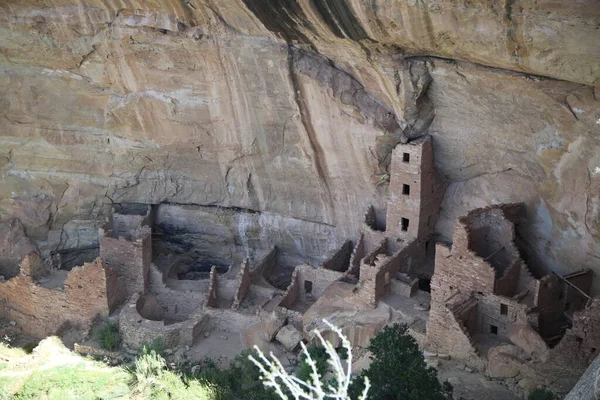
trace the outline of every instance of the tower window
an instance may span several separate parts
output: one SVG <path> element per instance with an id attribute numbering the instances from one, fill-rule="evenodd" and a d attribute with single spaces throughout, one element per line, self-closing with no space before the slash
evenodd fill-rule
<path id="1" fill-rule="evenodd" d="M 407 196 L 410 195 L 410 185 L 406 184 L 403 184 L 402 190 L 402 194 Z"/>
<path id="2" fill-rule="evenodd" d="M 304 286 L 305 292 L 309 294 L 312 293 L 313 283 L 311 281 L 305 280 L 304 282 Z"/>
<path id="3" fill-rule="evenodd" d="M 405 163 L 409 163 L 410 159 L 410 154 L 408 153 L 403 153 L 403 162 Z"/>
<path id="4" fill-rule="evenodd" d="M 493 325 L 490 325 L 490 333 L 494 335 L 497 335 L 498 333 L 498 327 Z"/>
<path id="5" fill-rule="evenodd" d="M 501 304 L 500 307 L 500 311 L 501 315 L 507 315 L 508 313 L 508 306 L 504 304 Z"/>
<path id="6" fill-rule="evenodd" d="M 404 232 L 408 231 L 409 223 L 409 219 L 403 218 L 401 218 L 401 230 Z"/>

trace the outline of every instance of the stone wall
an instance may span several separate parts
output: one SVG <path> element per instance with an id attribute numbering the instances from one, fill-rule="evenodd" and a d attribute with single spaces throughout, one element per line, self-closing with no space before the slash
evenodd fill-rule
<path id="1" fill-rule="evenodd" d="M 235 293 L 233 302 L 232 309 L 238 309 L 241 303 L 244 299 L 252 282 L 252 278 L 250 274 L 249 265 L 247 258 L 241 265 L 239 273 L 236 277 L 235 284 L 237 288 Z"/>
<path id="2" fill-rule="evenodd" d="M 463 321 L 472 321 L 472 312 L 478 303 L 467 297 L 457 298 L 456 303 L 462 306 L 462 315 L 458 316 L 453 313 L 445 304 L 437 302 L 432 302 L 429 317 L 427 322 L 425 348 L 434 351 L 438 351 L 449 354 L 454 358 L 471 362 L 477 362 L 478 355 L 474 346 L 470 335 Z"/>
<path id="3" fill-rule="evenodd" d="M 434 167 L 433 150 L 432 140 L 430 136 L 425 136 L 405 144 L 399 144 L 393 149 L 390 170 L 389 198 L 386 215 L 387 226 L 386 231 L 390 236 L 408 241 L 430 235 L 433 231 L 438 218 L 439 208 L 443 198 L 446 185 L 439 177 Z"/>
<path id="4" fill-rule="evenodd" d="M 152 210 L 151 205 L 135 204 L 124 204 L 122 205 L 117 205 L 112 208 L 112 212 L 110 222 L 111 229 L 117 238 L 123 236 L 127 238 L 131 238 L 131 233 L 145 226 L 153 227 Z"/>
<path id="5" fill-rule="evenodd" d="M 218 296 L 217 289 L 218 291 L 217 273 L 216 268 L 217 267 L 213 266 L 210 271 L 209 284 L 209 288 L 205 298 L 205 306 L 207 307 L 218 308 Z"/>
<path id="6" fill-rule="evenodd" d="M 268 277 L 274 269 L 276 265 L 278 249 L 274 246 L 271 251 L 258 262 L 250 271 L 251 281 L 261 276 Z"/>
<path id="7" fill-rule="evenodd" d="M 507 327 L 518 320 L 523 321 L 527 321 L 528 306 L 516 300 L 502 296 L 492 295 L 494 294 L 478 295 L 476 293 L 475 298 L 477 302 L 477 323 L 476 328 L 478 333 L 494 335 L 500 338 L 507 339 Z"/>
<path id="8" fill-rule="evenodd" d="M 324 262 L 320 264 L 320 268 L 328 269 L 333 271 L 344 272 L 349 268 L 350 257 L 351 257 L 353 250 L 353 246 L 351 241 L 346 241 L 342 247 L 338 250 L 332 253 Z"/>
<path id="9" fill-rule="evenodd" d="M 364 240 L 364 234 L 361 232 L 357 241 L 352 251 L 349 262 L 349 267 L 345 274 L 350 274 L 359 277 L 359 271 L 361 260 L 365 257 L 366 253 L 365 245 Z"/>
<path id="10" fill-rule="evenodd" d="M 130 233 L 130 239 L 123 236 L 117 237 L 112 232 L 110 224 L 107 224 L 98 230 L 99 241 L 100 245 L 100 256 L 105 265 L 115 270 L 121 277 L 125 283 L 128 294 L 139 293 L 145 293 L 148 289 L 148 271 L 151 263 L 152 255 L 152 240 L 150 227 L 145 226 Z"/>
<path id="11" fill-rule="evenodd" d="M 366 257 L 360 267 L 359 289 L 357 295 L 364 303 L 372 306 L 376 306 L 378 300 L 386 294 L 390 281 L 395 277 L 398 272 L 407 272 L 413 257 L 416 258 L 424 254 L 422 245 L 418 240 L 414 240 L 409 244 L 397 251 L 391 256 L 387 256 L 383 253 L 376 256 L 375 260 L 371 263 L 366 263 L 370 260 Z"/>
<path id="12" fill-rule="evenodd" d="M 52 289 L 36 284 L 30 276 L 19 275 L 5 282 L 0 283 L 0 297 L 6 302 L 5 309 L 6 318 L 16 321 L 18 326 L 29 335 L 40 338 L 54 334 L 62 326 L 67 323 L 85 330 L 89 329 L 96 316 L 107 317 L 110 311 L 109 305 L 119 304 L 119 298 L 108 298 L 107 285 L 107 276 L 111 274 L 110 268 L 103 266 L 99 258 L 93 262 L 85 264 L 70 271 L 64 283 L 63 289 Z M 120 293 L 116 290 L 113 295 Z"/>
<path id="13" fill-rule="evenodd" d="M 418 290 L 418 285 L 419 279 L 406 280 L 402 279 L 395 278 L 390 281 L 390 292 L 404 297 L 412 297 L 414 293 Z"/>
<path id="14" fill-rule="evenodd" d="M 32 252 L 24 257 L 19 266 L 20 275 L 29 276 L 34 280 L 36 280 L 40 278 L 48 272 L 41 258 L 37 252 Z"/>
<path id="15" fill-rule="evenodd" d="M 495 272 L 493 268 L 484 262 L 481 258 L 476 256 L 464 248 L 457 247 L 460 240 L 455 240 L 452 250 L 443 244 L 436 244 L 435 267 L 435 273 L 431 280 L 432 299 L 439 299 L 440 302 L 449 297 L 453 291 L 460 289 L 463 293 L 479 292 L 486 293 L 492 293 L 494 289 L 495 277 Z M 457 228 L 454 238 L 457 238 L 464 235 L 466 241 L 466 231 Z"/>
<path id="16" fill-rule="evenodd" d="M 495 294 L 511 297 L 517 294 L 518 284 L 520 277 L 522 269 L 522 263 L 520 258 L 515 261 L 503 271 L 502 275 L 496 279 L 494 291 Z"/>
<path id="17" fill-rule="evenodd" d="M 291 281 L 282 298 L 279 305 L 289 310 L 299 298 L 300 294 L 300 290 L 301 284 L 300 280 L 298 276 L 298 271 L 299 270 L 295 269 L 291 277 Z"/>
<path id="18" fill-rule="evenodd" d="M 299 282 L 299 297 L 303 300 L 310 296 L 311 297 L 317 299 L 321 296 L 327 287 L 332 283 L 342 278 L 345 274 L 339 272 L 304 264 L 296 267 L 297 274 L 297 278 Z"/>
<path id="19" fill-rule="evenodd" d="M 182 291 L 169 288 L 162 280 L 162 275 L 156 266 L 153 263 L 150 268 L 150 288 L 149 293 L 155 296 L 158 302 L 163 309 L 165 318 L 170 320 L 181 321 L 188 319 L 191 314 L 200 307 L 205 300 L 206 294 L 198 291 Z"/>

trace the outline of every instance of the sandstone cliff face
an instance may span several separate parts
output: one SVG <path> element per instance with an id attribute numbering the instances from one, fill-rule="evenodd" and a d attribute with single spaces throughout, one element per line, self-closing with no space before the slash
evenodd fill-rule
<path id="1" fill-rule="evenodd" d="M 568 271 L 590 266 L 600 273 L 599 191 L 600 183 L 600 4 L 594 0 L 569 2 L 522 0 L 486 1 L 230 0 L 151 1 L 53 0 L 10 0 L 0 3 L 0 214 L 3 220 L 17 217 L 44 252 L 96 246 L 96 222 L 105 216 L 113 202 L 163 203 L 227 207 L 266 214 L 251 223 L 266 243 L 272 238 L 309 259 L 355 237 L 365 210 L 372 203 L 382 214 L 386 194 L 385 185 L 376 185 L 389 163 L 390 150 L 398 141 L 430 132 L 434 135 L 437 168 L 450 182 L 437 229 L 443 239 L 450 239 L 453 219 L 471 208 L 506 201 L 526 201 L 530 223 L 520 232 L 532 269 Z M 295 245 L 318 237 L 325 244 Z"/>

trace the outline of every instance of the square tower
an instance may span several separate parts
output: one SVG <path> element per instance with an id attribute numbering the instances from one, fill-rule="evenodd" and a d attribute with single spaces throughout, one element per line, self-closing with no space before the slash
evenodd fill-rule
<path id="1" fill-rule="evenodd" d="M 436 223 L 442 198 L 444 193 L 445 185 L 439 178 L 434 167 L 432 137 L 427 135 L 405 144 L 398 144 L 393 151 L 390 169 L 389 197 L 387 206 L 386 231 L 390 237 L 399 238 L 408 241 L 430 235 L 433 231 Z"/>

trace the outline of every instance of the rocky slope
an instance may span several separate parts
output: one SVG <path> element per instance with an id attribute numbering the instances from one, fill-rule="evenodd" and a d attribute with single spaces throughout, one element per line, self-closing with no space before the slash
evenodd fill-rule
<path id="1" fill-rule="evenodd" d="M 316 252 L 331 250 L 356 234 L 366 207 L 373 204 L 383 216 L 385 204 L 385 175 L 391 149 L 398 142 L 430 131 L 435 137 L 437 167 L 450 182 L 437 228 L 442 240 L 450 240 L 453 220 L 470 208 L 506 201 L 526 201 L 530 222 L 519 233 L 527 251 L 527 262 L 536 270 L 570 271 L 590 267 L 600 274 L 600 5 L 597 1 L 481 0 L 377 1 L 341 0 L 7 0 L 0 3 L 0 215 L 4 221 L 16 216 L 44 252 L 95 247 L 97 222 L 106 215 L 112 203 L 127 202 L 196 206 L 223 206 L 234 212 L 266 214 L 252 219 L 259 237 L 312 259 Z M 320 238 L 308 251 L 301 243 Z"/>

